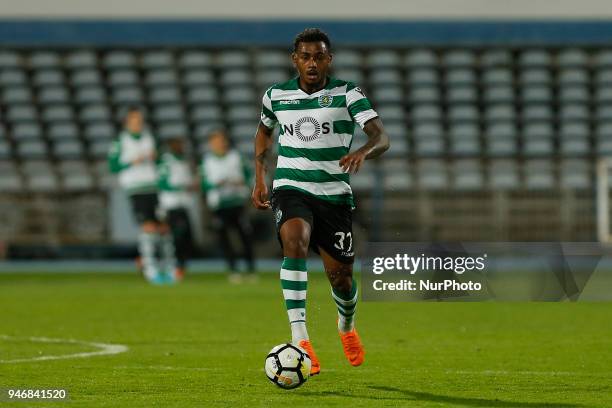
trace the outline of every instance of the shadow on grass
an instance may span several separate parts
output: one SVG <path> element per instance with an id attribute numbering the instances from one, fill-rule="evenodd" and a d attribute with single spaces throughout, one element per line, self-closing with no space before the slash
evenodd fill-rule
<path id="1" fill-rule="evenodd" d="M 359 395 L 334 391 L 313 392 L 308 394 L 320 396 L 331 396 L 355 398 L 360 399 L 383 400 L 425 401 L 453 405 L 468 407 L 509 408 L 586 408 L 587 406 L 579 404 L 563 403 L 531 402 L 517 402 L 494 399 L 458 397 L 408 390 L 385 386 L 368 386 L 371 390 L 382 391 L 386 394 L 373 394 Z M 395 396 L 387 393 L 401 394 Z"/>

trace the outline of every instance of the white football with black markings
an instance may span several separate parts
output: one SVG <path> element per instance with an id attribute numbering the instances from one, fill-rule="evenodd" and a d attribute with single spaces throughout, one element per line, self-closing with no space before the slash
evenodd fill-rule
<path id="1" fill-rule="evenodd" d="M 293 389 L 298 387 L 308 380 L 311 367 L 311 360 L 306 351 L 297 346 L 288 343 L 275 346 L 268 354 L 265 361 L 265 373 L 269 380 L 281 388 L 286 389 Z"/>

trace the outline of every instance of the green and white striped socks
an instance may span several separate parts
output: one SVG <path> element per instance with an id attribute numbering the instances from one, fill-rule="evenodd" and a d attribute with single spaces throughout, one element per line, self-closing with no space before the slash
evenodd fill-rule
<path id="1" fill-rule="evenodd" d="M 306 259 L 291 258 L 285 257 L 283 261 L 280 273 L 281 283 L 287 311 L 291 327 L 292 337 L 292 341 L 295 345 L 301 340 L 309 338 L 306 328 L 306 306 L 307 280 Z"/>
<path id="2" fill-rule="evenodd" d="M 336 304 L 338 312 L 338 331 L 345 333 L 351 331 L 354 327 L 354 316 L 358 298 L 357 285 L 353 278 L 350 292 L 342 292 L 332 288 L 332 296 Z"/>

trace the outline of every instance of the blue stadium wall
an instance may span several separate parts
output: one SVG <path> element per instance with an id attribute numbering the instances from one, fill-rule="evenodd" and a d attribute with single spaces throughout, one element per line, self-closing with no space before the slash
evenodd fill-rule
<path id="1" fill-rule="evenodd" d="M 320 27 L 328 32 L 336 44 L 371 46 L 382 44 L 387 46 L 450 45 L 476 46 L 497 45 L 543 45 L 554 46 L 583 45 L 612 46 L 612 21 L 503 21 L 439 21 L 362 21 L 270 20 L 250 21 L 163 20 L 0 20 L 0 47 L 123 46 L 145 47 L 152 46 L 259 46 L 267 45 L 288 46 L 296 33 L 306 27 Z"/>

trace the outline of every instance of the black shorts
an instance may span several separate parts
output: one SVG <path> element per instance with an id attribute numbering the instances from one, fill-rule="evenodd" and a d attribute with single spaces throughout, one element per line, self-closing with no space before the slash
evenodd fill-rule
<path id="1" fill-rule="evenodd" d="M 299 191 L 286 189 L 272 191 L 271 203 L 275 218 L 278 238 L 282 245 L 280 237 L 280 228 L 285 221 L 292 218 L 301 218 L 308 222 L 312 228 L 310 240 L 310 247 L 319 254 L 318 248 L 321 247 L 335 259 L 346 264 L 351 264 L 354 260 L 354 254 L 352 224 L 352 209 L 350 205 L 340 205 L 331 203 Z"/>
<path id="2" fill-rule="evenodd" d="M 139 193 L 130 195 L 130 199 L 134 216 L 138 224 L 141 224 L 145 222 L 157 222 L 158 220 L 157 214 L 158 200 L 157 193 Z"/>

